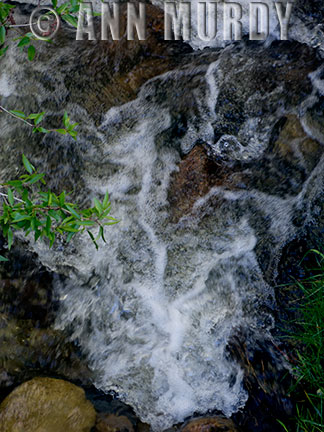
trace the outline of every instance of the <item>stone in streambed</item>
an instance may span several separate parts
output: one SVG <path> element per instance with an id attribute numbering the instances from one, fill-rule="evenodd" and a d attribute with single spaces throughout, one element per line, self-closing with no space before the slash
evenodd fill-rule
<path id="1" fill-rule="evenodd" d="M 48 378 L 35 378 L 24 383 L 18 387 L 4 400 L 0 406 L 0 430 L 3 432 L 89 432 L 95 423 L 96 415 L 95 411 L 91 403 L 86 399 L 84 391 L 80 388 L 69 382 L 63 380 Z"/>
<path id="2" fill-rule="evenodd" d="M 232 420 L 226 418 L 224 417 L 218 416 L 216 417 L 208 417 L 196 419 L 188 422 L 185 426 L 181 428 L 181 432 L 238 432 L 238 430 L 234 424 Z"/>
<path id="3" fill-rule="evenodd" d="M 125 416 L 119 416 L 112 414 L 101 413 L 97 415 L 96 426 L 96 432 L 134 432 L 133 426 L 129 419 Z"/>

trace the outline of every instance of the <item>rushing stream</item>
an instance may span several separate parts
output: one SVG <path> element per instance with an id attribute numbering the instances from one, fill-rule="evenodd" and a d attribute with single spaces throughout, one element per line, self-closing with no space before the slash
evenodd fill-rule
<path id="1" fill-rule="evenodd" d="M 294 42 L 275 42 L 269 46 L 243 42 L 225 47 L 192 52 L 184 46 L 179 64 L 142 84 L 136 97 L 106 107 L 101 98 L 111 77 L 104 76 L 107 59 L 102 48 L 83 42 L 77 45 L 70 30 L 65 30 L 65 36 L 52 47 L 37 46 L 40 54 L 33 64 L 24 65 L 26 55 L 12 49 L 1 62 L 0 91 L 1 103 L 11 109 L 15 107 L 34 112 L 46 110 L 52 123 L 66 110 L 81 125 L 77 144 L 67 137 L 35 136 L 11 119 L 0 117 L 2 155 L 0 165 L 3 175 L 13 174 L 23 150 L 37 167 L 53 176 L 49 184 L 69 187 L 71 181 L 80 202 L 109 190 L 112 203 L 112 214 L 121 221 L 106 230 L 106 241 L 97 252 L 86 236 L 78 238 L 66 248 L 59 244 L 50 251 L 46 245 L 30 243 L 30 248 L 37 252 L 43 264 L 66 277 L 57 279 L 56 286 L 61 302 L 55 325 L 60 328 L 67 328 L 86 354 L 96 374 L 95 385 L 107 392 L 114 391 L 158 432 L 194 414 L 218 410 L 229 416 L 245 405 L 248 395 L 242 384 L 243 370 L 228 354 L 227 347 L 231 337 L 241 329 L 249 329 L 253 339 L 269 338 L 273 323 L 271 308 L 275 308 L 273 282 L 282 247 L 315 220 L 320 210 L 320 195 L 323 191 L 323 160 L 324 128 L 322 120 L 324 81 L 320 57 L 313 48 Z M 91 76 L 92 62 L 103 65 L 100 74 Z"/>

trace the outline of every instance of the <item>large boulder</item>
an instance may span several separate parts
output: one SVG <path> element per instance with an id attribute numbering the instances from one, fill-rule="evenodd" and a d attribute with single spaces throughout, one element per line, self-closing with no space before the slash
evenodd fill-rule
<path id="1" fill-rule="evenodd" d="M 86 399 L 83 389 L 63 380 L 48 378 L 36 378 L 32 380 L 24 383 L 17 388 L 4 400 L 0 406 L 0 431 L 6 432 L 89 432 L 95 423 L 96 415 L 95 411 L 91 403 Z"/>

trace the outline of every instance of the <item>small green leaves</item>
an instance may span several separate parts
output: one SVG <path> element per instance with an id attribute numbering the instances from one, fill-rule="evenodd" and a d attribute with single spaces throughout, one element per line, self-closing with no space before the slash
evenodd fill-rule
<path id="1" fill-rule="evenodd" d="M 100 217 L 100 213 L 101 214 L 103 210 L 101 205 L 97 198 L 94 198 L 94 204 L 98 214 Z"/>
<path id="2" fill-rule="evenodd" d="M 6 258 L 0 255 L 0 262 L 7 262 L 10 261 Z"/>
<path id="3" fill-rule="evenodd" d="M 62 16 L 63 20 L 70 24 L 71 25 L 76 28 L 78 27 L 78 22 L 77 18 L 70 14 L 67 14 Z"/>
<path id="4" fill-rule="evenodd" d="M 109 195 L 108 191 L 107 191 L 104 198 L 103 203 L 102 205 L 105 210 L 109 204 Z"/>
<path id="5" fill-rule="evenodd" d="M 10 10 L 14 8 L 15 7 L 14 5 L 10 5 L 6 3 L 2 2 L 0 2 L 0 21 L 1 23 L 5 22 L 7 18 L 10 13 Z"/>
<path id="6" fill-rule="evenodd" d="M 27 119 L 31 119 L 34 120 L 34 124 L 37 125 L 42 121 L 45 114 L 45 112 L 41 112 L 41 113 L 30 114 L 27 118 Z"/>
<path id="7" fill-rule="evenodd" d="M 20 118 L 22 119 L 26 119 L 26 116 L 24 112 L 16 110 L 10 110 L 9 112 L 15 116 Z"/>
<path id="8" fill-rule="evenodd" d="M 32 61 L 34 59 L 36 51 L 34 46 L 32 45 L 31 44 L 28 48 L 28 60 Z"/>
<path id="9" fill-rule="evenodd" d="M 29 45 L 31 41 L 30 37 L 26 36 L 25 36 L 21 38 L 20 41 L 17 46 L 23 49 L 25 45 L 26 46 Z"/>
<path id="10" fill-rule="evenodd" d="M 9 187 L 7 192 L 8 194 L 8 200 L 10 205 L 13 206 L 14 204 L 14 199 L 12 190 Z"/>
<path id="11" fill-rule="evenodd" d="M 3 25 L 1 26 L 0 27 L 0 45 L 4 44 L 6 36 L 6 31 L 4 25 Z"/>
<path id="12" fill-rule="evenodd" d="M 67 133 L 74 139 L 76 139 L 77 133 L 75 130 L 75 129 L 78 124 L 78 123 L 71 124 L 70 122 L 70 118 L 68 116 L 67 112 L 65 112 L 63 118 L 63 123 L 65 127 L 65 133 Z M 58 129 L 59 133 L 63 133 L 62 129 Z"/>
<path id="13" fill-rule="evenodd" d="M 49 242 L 49 248 L 53 246 L 57 235 L 63 235 L 66 241 L 70 241 L 75 234 L 86 231 L 97 249 L 99 239 L 106 242 L 104 235 L 104 226 L 118 223 L 117 220 L 109 216 L 110 208 L 109 195 L 106 191 L 102 203 L 97 198 L 93 199 L 94 207 L 79 209 L 75 203 L 67 202 L 67 195 L 64 190 L 59 196 L 50 190 L 43 191 L 41 187 L 46 184 L 43 173 L 38 173 L 26 156 L 22 155 L 23 164 L 28 174 L 21 175 L 18 180 L 10 180 L 0 186 L 6 189 L 6 194 L 2 193 L 3 200 L 2 207 L 2 215 L 0 212 L 0 229 L 7 238 L 9 250 L 13 242 L 13 234 L 15 230 L 22 230 L 27 237 L 33 231 L 35 241 L 41 238 L 47 238 Z M 96 239 L 91 230 L 95 227 L 99 228 Z M 40 118 L 33 114 L 31 120 Z M 64 120 L 68 123 L 68 118 Z"/>
<path id="14" fill-rule="evenodd" d="M 0 57 L 4 55 L 6 52 L 8 48 L 8 46 L 1 48 L 0 51 Z"/>
<path id="15" fill-rule="evenodd" d="M 22 158 L 23 164 L 26 170 L 29 174 L 32 174 L 35 170 L 34 166 L 30 163 L 24 154 L 23 153 Z"/>
<path id="16" fill-rule="evenodd" d="M 46 134 L 50 132 L 55 132 L 64 135 L 68 134 L 75 140 L 77 136 L 77 132 L 75 129 L 78 125 L 78 123 L 71 124 L 70 119 L 66 111 L 64 114 L 63 119 L 64 128 L 51 129 L 47 129 L 39 125 L 43 121 L 45 114 L 45 112 L 38 113 L 34 113 L 27 115 L 22 111 L 16 110 L 7 111 L 3 107 L 3 111 L 10 114 L 16 118 L 20 119 L 29 126 L 33 128 L 32 131 L 33 133 L 40 132 Z M 33 46 L 30 46 L 29 48 L 31 56 L 30 60 L 32 60 L 35 54 L 35 50 Z M 2 108 L 0 107 L 0 113 Z M 30 122 L 32 119 L 33 123 Z"/>

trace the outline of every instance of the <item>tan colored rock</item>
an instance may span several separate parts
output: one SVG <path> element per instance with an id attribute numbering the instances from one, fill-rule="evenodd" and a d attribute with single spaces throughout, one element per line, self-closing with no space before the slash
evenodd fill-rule
<path id="1" fill-rule="evenodd" d="M 321 154 L 321 147 L 319 143 L 307 135 L 304 130 L 298 117 L 294 115 L 288 115 L 285 123 L 275 144 L 274 151 L 290 162 L 293 162 L 298 156 L 302 155 L 308 169 L 312 170 L 316 164 Z"/>
<path id="2" fill-rule="evenodd" d="M 35 378 L 22 384 L 10 393 L 0 406 L 0 432 L 89 432 L 95 423 L 96 415 L 95 411 L 91 403 L 87 400 L 83 389 L 69 382 L 60 379 L 44 378 Z"/>
<path id="3" fill-rule="evenodd" d="M 101 413 L 97 415 L 96 428 L 96 432 L 134 432 L 133 426 L 129 419 L 125 416 L 117 416 L 112 414 Z"/>
<path id="4" fill-rule="evenodd" d="M 232 420 L 219 416 L 214 417 L 208 417 L 195 419 L 189 422 L 184 426 L 181 429 L 182 432 L 238 432 L 238 430 L 234 424 Z"/>

